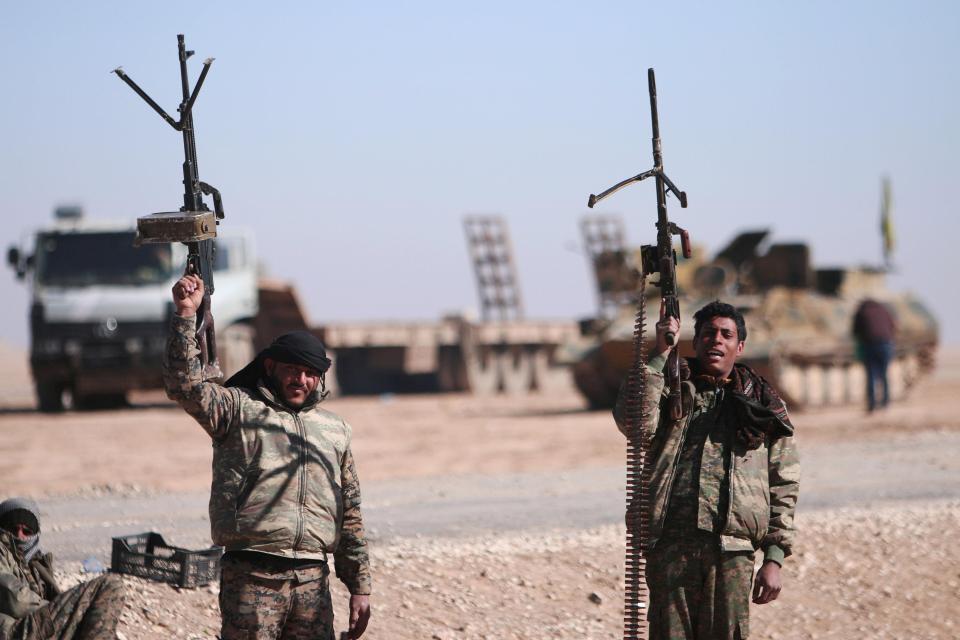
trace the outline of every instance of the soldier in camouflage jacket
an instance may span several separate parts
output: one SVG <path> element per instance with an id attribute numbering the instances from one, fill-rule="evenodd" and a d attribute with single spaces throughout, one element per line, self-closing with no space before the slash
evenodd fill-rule
<path id="1" fill-rule="evenodd" d="M 646 405 L 651 408 L 646 426 L 654 432 L 650 453 L 649 522 L 647 545 L 647 580 L 650 591 L 648 618 L 651 640 L 732 640 L 748 637 L 751 589 L 754 603 L 764 604 L 777 598 L 781 589 L 780 567 L 791 552 L 794 535 L 794 512 L 799 490 L 799 460 L 786 407 L 775 391 L 759 374 L 735 361 L 743 351 L 747 331 L 742 317 L 734 307 L 717 301 L 695 313 L 694 358 L 681 363 L 683 417 L 672 421 L 666 408 L 664 368 L 670 349 L 664 337 L 668 330 L 679 336 L 679 321 L 662 315 L 657 325 L 657 344 L 647 366 Z M 618 427 L 625 432 L 623 387 L 614 412 Z M 763 550 L 763 562 L 754 582 L 754 551 Z"/>
<path id="2" fill-rule="evenodd" d="M 62 592 L 54 579 L 52 554 L 41 552 L 39 545 L 40 531 L 39 514 L 34 501 L 23 498 L 12 498 L 0 503 L 0 640 L 41 640 L 51 638 L 63 640 L 113 640 L 124 603 L 123 579 L 113 574 L 103 575 Z"/>
<path id="3" fill-rule="evenodd" d="M 324 395 L 322 380 L 329 363 L 320 341 L 304 331 L 283 335 L 224 386 L 203 379 L 195 333 L 195 313 L 204 293 L 201 279 L 186 275 L 173 287 L 175 310 L 164 366 L 167 395 L 178 402 L 211 436 L 213 443 L 213 477 L 209 510 L 213 541 L 225 548 L 221 581 L 222 638 L 308 638 L 333 639 L 333 616 L 328 587 L 327 553 L 334 555 L 336 573 L 350 592 L 350 638 L 360 638 L 369 619 L 370 569 L 360 509 L 360 490 L 350 447 L 352 430 L 344 420 L 318 406 Z"/>

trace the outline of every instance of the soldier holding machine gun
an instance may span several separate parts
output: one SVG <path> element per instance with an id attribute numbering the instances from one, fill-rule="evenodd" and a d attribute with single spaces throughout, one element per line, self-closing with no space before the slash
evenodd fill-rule
<path id="1" fill-rule="evenodd" d="M 306 330 L 280 335 L 250 363 L 221 386 L 211 312 L 213 239 L 223 212 L 219 192 L 198 178 L 192 107 L 213 59 L 207 60 L 191 93 L 187 76 L 187 60 L 192 54 L 178 35 L 182 95 L 179 121 L 173 119 L 120 69 L 115 72 L 173 128 L 183 133 L 185 160 L 183 165 L 184 205 L 179 212 L 152 214 L 138 219 L 139 242 L 184 242 L 190 248 L 186 273 L 172 288 L 174 311 L 164 362 L 164 380 L 168 397 L 177 401 L 205 430 L 213 442 L 213 478 L 209 508 L 212 541 L 226 549 L 221 564 L 220 608 L 223 640 L 334 639 L 328 559 L 332 556 L 336 574 L 350 591 L 348 639 L 361 638 L 369 620 L 370 566 L 360 507 L 360 490 L 351 450 L 351 428 L 343 419 L 319 406 L 326 397 L 325 377 L 331 363 L 320 340 Z M 202 202 L 202 194 L 213 196 L 214 213 Z"/>
<path id="2" fill-rule="evenodd" d="M 657 190 L 657 244 L 642 247 L 643 275 L 658 272 L 661 304 L 652 356 L 645 358 L 643 294 L 641 290 L 635 341 L 635 364 L 620 392 L 613 414 L 619 429 L 628 437 L 628 539 L 624 638 L 650 638 L 654 640 L 736 640 L 749 637 L 749 600 L 762 605 L 778 598 L 781 588 L 780 568 L 791 550 L 794 534 L 794 511 L 799 491 L 799 461 L 785 404 L 769 383 L 749 367 L 738 363 L 748 334 L 743 317 L 733 306 L 715 300 L 694 313 L 693 358 L 680 358 L 677 349 L 680 324 L 672 236 L 681 236 L 684 255 L 691 256 L 688 234 L 667 219 L 666 194 L 673 193 L 686 208 L 686 196 L 664 175 L 653 69 L 648 74 L 653 130 L 654 168 L 590 198 L 589 206 L 632 182 L 654 176 Z M 636 576 L 645 577 L 650 601 L 639 604 Z M 755 551 L 763 550 L 763 563 L 754 580 Z M 648 629 L 638 620 L 645 607 Z"/>
<path id="3" fill-rule="evenodd" d="M 761 605 L 777 599 L 781 589 L 780 567 L 791 552 L 794 535 L 794 510 L 799 490 L 799 461 L 785 405 L 768 382 L 747 366 L 735 362 L 744 349 L 747 332 L 742 315 L 733 306 L 715 300 L 695 313 L 694 358 L 680 360 L 682 416 L 678 419 L 669 416 L 664 367 L 676 347 L 667 342 L 667 334 L 679 335 L 680 322 L 661 308 L 661 318 L 656 327 L 656 344 L 646 365 L 647 383 L 643 399 L 653 408 L 644 426 L 653 433 L 649 491 L 650 524 L 646 570 L 650 596 L 648 620 L 651 640 L 700 640 L 748 638 L 750 601 Z M 626 433 L 623 413 L 625 386 L 614 413 L 619 428 Z M 763 550 L 763 562 L 751 587 L 756 549 Z"/>

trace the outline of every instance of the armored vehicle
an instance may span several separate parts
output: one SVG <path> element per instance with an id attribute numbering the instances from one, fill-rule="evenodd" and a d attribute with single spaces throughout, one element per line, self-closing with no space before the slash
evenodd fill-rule
<path id="1" fill-rule="evenodd" d="M 928 309 L 913 294 L 893 292 L 885 286 L 886 271 L 879 268 L 812 268 L 809 247 L 803 243 L 765 245 L 768 230 L 744 231 L 710 260 L 678 262 L 677 273 L 682 309 L 680 344 L 682 355 L 692 356 L 693 312 L 715 298 L 735 305 L 745 316 L 749 335 L 741 361 L 752 366 L 776 385 L 792 410 L 863 402 L 866 389 L 865 375 L 857 357 L 857 347 L 851 333 L 853 315 L 860 300 L 869 297 L 889 305 L 898 322 L 895 358 L 889 372 L 892 400 L 902 399 L 919 380 L 933 369 L 938 340 L 938 324 Z M 580 338 L 564 348 L 564 359 L 572 365 L 575 384 L 594 408 L 611 407 L 632 360 L 632 344 L 636 291 L 631 300 L 604 316 L 582 322 Z M 599 289 L 602 297 L 610 294 L 610 281 L 637 282 L 639 277 L 633 252 L 614 247 L 591 257 L 598 275 L 604 273 Z M 658 310 L 657 288 L 648 286 L 646 339 L 649 346 Z M 611 279 L 613 264 L 625 274 Z"/>
<path id="2" fill-rule="evenodd" d="M 31 234 L 23 247 L 10 247 L 7 259 L 19 278 L 28 280 L 30 291 L 30 362 L 39 410 L 62 411 L 65 396 L 77 407 L 121 405 L 128 391 L 161 387 L 161 361 L 172 307 L 170 289 L 183 270 L 187 249 L 181 244 L 134 246 L 135 228 L 129 224 L 86 220 L 78 207 L 60 207 L 55 213 L 55 223 Z M 256 267 L 251 237 L 241 234 L 218 237 L 214 270 L 217 275 L 217 306 L 218 346 L 226 373 L 245 364 L 253 354 L 254 322 L 258 313 L 258 291 Z"/>

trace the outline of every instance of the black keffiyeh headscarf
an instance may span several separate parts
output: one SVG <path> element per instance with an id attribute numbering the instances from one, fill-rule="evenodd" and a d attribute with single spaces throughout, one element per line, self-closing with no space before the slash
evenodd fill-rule
<path id="1" fill-rule="evenodd" d="M 255 359 L 225 382 L 225 386 L 256 389 L 259 381 L 267 376 L 263 364 L 266 358 L 285 363 L 309 367 L 319 372 L 321 378 L 320 399 L 326 397 L 325 386 L 325 375 L 331 364 L 323 344 L 316 336 L 306 331 L 294 331 L 280 336 L 258 354 Z"/>
<path id="2" fill-rule="evenodd" d="M 14 541 L 27 563 L 40 551 L 39 542 L 40 535 L 39 510 L 35 502 L 29 498 L 15 497 L 0 503 L 0 527 L 11 532 L 15 525 L 22 524 L 31 528 L 35 533 L 24 541 L 18 538 Z"/>

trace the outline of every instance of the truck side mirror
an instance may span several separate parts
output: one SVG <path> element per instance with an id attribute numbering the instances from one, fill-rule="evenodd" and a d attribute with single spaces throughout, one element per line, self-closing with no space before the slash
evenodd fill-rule
<path id="1" fill-rule="evenodd" d="M 9 246 L 7 254 L 7 262 L 15 271 L 18 279 L 22 279 L 25 274 L 25 267 L 22 260 L 22 256 L 18 247 L 14 246 Z"/>

